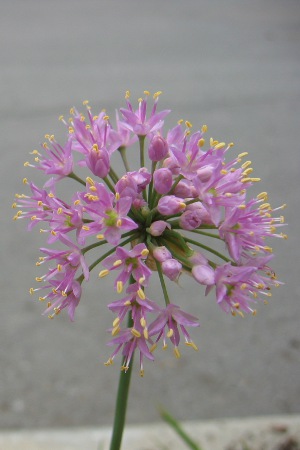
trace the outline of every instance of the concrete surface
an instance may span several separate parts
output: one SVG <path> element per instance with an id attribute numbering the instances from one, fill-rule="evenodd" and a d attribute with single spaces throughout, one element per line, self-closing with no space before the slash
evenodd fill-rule
<path id="1" fill-rule="evenodd" d="M 11 206 L 15 192 L 23 192 L 22 177 L 41 179 L 23 165 L 29 152 L 38 147 L 45 133 L 54 133 L 58 139 L 64 136 L 64 129 L 57 119 L 74 105 L 80 108 L 83 100 L 89 99 L 95 113 L 105 107 L 111 115 L 122 104 L 125 90 L 129 88 L 137 99 L 144 89 L 164 92 L 160 102 L 161 108 L 171 108 L 170 126 L 180 118 L 189 119 L 195 127 L 207 123 L 211 137 L 235 143 L 234 154 L 248 151 L 257 175 L 263 180 L 253 193 L 268 190 L 272 205 L 288 204 L 286 212 L 289 240 L 277 242 L 273 245 L 276 256 L 274 267 L 285 286 L 276 291 L 268 307 L 259 304 L 257 318 L 236 319 L 227 316 L 217 307 L 213 295 L 205 299 L 200 286 L 187 280 L 170 290 L 175 302 L 188 302 L 187 309 L 200 318 L 201 327 L 192 334 L 200 349 L 199 354 L 186 350 L 179 362 L 169 353 L 160 353 L 155 364 L 146 364 L 144 380 L 134 373 L 128 412 L 128 423 L 159 421 L 157 407 L 161 404 L 181 420 L 243 417 L 270 414 L 291 414 L 300 412 L 299 249 L 299 133 L 300 91 L 299 74 L 300 2 L 296 0 L 157 0 L 145 2 L 136 0 L 116 1 L 82 0 L 0 0 L 0 86 L 1 204 L 0 227 L 1 250 L 0 357 L 0 428 L 37 428 L 111 425 L 118 374 L 118 364 L 107 369 L 103 365 L 111 350 L 105 344 L 111 317 L 105 304 L 115 298 L 110 279 L 98 280 L 95 274 L 87 285 L 74 323 L 70 323 L 65 313 L 52 322 L 41 316 L 44 307 L 29 296 L 28 291 L 34 282 L 39 246 L 45 245 L 39 232 L 27 233 L 24 222 L 13 222 Z M 150 291 L 152 298 L 161 293 L 154 285 Z"/>
<path id="2" fill-rule="evenodd" d="M 182 424 L 182 428 L 197 445 L 201 446 L 201 450 L 300 450 L 300 416 L 267 417 L 199 422 L 186 422 Z M 92 450 L 109 450 L 110 428 L 98 429 L 92 428 L 78 429 L 21 431 L 0 433 L 0 450 L 81 450 L 85 449 Z M 183 450 L 188 448 L 179 436 L 171 429 L 167 425 L 154 423 L 149 425 L 129 426 L 124 434 L 122 444 L 122 450 Z"/>

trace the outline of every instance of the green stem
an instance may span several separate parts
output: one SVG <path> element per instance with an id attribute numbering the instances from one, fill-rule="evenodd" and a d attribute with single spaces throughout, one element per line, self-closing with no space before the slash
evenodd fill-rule
<path id="1" fill-rule="evenodd" d="M 86 182 L 79 177 L 73 172 L 71 172 L 68 176 L 69 178 L 73 179 L 78 182 L 85 186 L 86 186 Z"/>
<path id="2" fill-rule="evenodd" d="M 126 172 L 130 172 L 130 168 L 128 162 L 126 154 L 126 147 L 122 146 L 123 147 L 119 147 L 119 149 L 118 149 L 122 159 Z"/>
<path id="3" fill-rule="evenodd" d="M 220 236 L 217 235 L 212 233 L 201 231 L 197 229 L 193 229 L 195 230 L 190 230 L 190 232 L 198 234 L 203 235 L 214 238 L 221 240 Z"/>
<path id="4" fill-rule="evenodd" d="M 164 279 L 162 270 L 161 265 L 157 260 L 155 260 L 159 277 L 163 292 L 164 297 L 166 305 L 166 306 L 170 304 L 170 300 L 168 294 L 166 286 Z"/>
<path id="5" fill-rule="evenodd" d="M 140 153 L 140 166 L 141 168 L 145 166 L 144 152 L 144 148 L 145 136 L 141 135 L 143 136 L 139 136 Z"/>
<path id="6" fill-rule="evenodd" d="M 226 257 L 222 254 L 211 248 L 192 239 L 185 237 L 184 236 L 185 241 L 191 243 L 212 253 L 219 257 L 219 258 L 225 260 L 223 261 L 234 263 L 232 260 Z"/>
<path id="7" fill-rule="evenodd" d="M 110 450 L 120 450 L 121 444 L 124 428 L 126 415 L 127 405 L 130 383 L 131 376 L 133 363 L 133 355 L 128 369 L 126 372 L 121 370 L 119 380 L 118 390 L 117 394 L 115 410 L 115 414 L 112 435 L 110 446 Z M 130 312 L 128 318 L 128 328 L 131 328 L 133 325 L 133 321 Z M 121 368 L 125 363 L 125 359 L 124 357 Z"/>
<path id="8" fill-rule="evenodd" d="M 103 179 L 106 184 L 110 190 L 114 193 L 115 193 L 115 190 L 113 186 L 109 180 L 108 177 L 104 177 Z"/>

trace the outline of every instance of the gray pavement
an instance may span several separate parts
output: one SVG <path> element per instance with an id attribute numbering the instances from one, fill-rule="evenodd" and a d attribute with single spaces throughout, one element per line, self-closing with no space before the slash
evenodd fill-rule
<path id="1" fill-rule="evenodd" d="M 299 212 L 300 26 L 300 2 L 296 0 L 171 0 L 161 1 L 31 0 L 0 1 L 0 57 L 1 205 L 0 228 L 1 249 L 0 370 L 0 428 L 18 428 L 111 425 L 118 377 L 118 366 L 106 368 L 102 365 L 111 351 L 105 344 L 111 316 L 104 305 L 115 298 L 110 279 L 100 281 L 95 274 L 87 285 L 74 323 L 70 323 L 65 313 L 52 322 L 40 315 L 44 307 L 27 294 L 36 276 L 35 261 L 39 255 L 38 247 L 44 244 L 40 233 L 26 233 L 24 221 L 13 222 L 11 206 L 15 192 L 23 192 L 22 178 L 35 175 L 23 166 L 31 150 L 37 147 L 47 132 L 62 138 L 65 130 L 56 119 L 74 105 L 80 108 L 83 100 L 89 99 L 95 112 L 105 107 L 111 113 L 122 104 L 125 90 L 129 88 L 137 99 L 145 88 L 153 92 L 162 89 L 161 108 L 172 108 L 169 125 L 181 118 L 188 119 L 195 125 L 206 123 L 213 138 L 234 143 L 236 153 L 248 151 L 257 175 L 263 180 L 256 192 L 264 190 L 269 192 L 272 205 L 288 204 L 286 211 L 289 239 L 274 244 L 277 255 L 273 266 L 286 285 L 275 292 L 269 306 L 259 305 L 258 317 L 241 319 L 226 316 L 216 305 L 213 296 L 204 299 L 202 288 L 188 280 L 182 281 L 182 288 L 174 287 L 170 291 L 174 302 L 189 301 L 189 311 L 200 318 L 201 326 L 193 335 L 201 350 L 197 353 L 185 351 L 180 361 L 175 360 L 171 353 L 165 353 L 153 364 L 146 364 L 145 379 L 134 373 L 128 413 L 129 423 L 158 421 L 157 406 L 162 405 L 180 419 L 186 420 L 269 414 L 290 414 L 300 412 L 299 249 Z M 158 288 L 152 286 L 151 296 L 160 295 Z"/>

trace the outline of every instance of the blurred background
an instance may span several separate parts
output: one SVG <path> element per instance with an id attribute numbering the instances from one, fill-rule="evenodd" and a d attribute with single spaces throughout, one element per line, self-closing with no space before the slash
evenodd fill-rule
<path id="1" fill-rule="evenodd" d="M 258 305 L 258 317 L 232 318 L 218 309 L 213 294 L 206 298 L 200 285 L 182 278 L 181 287 L 171 287 L 172 301 L 187 303 L 189 312 L 199 317 L 201 325 L 192 335 L 199 348 L 198 354 L 186 348 L 180 361 L 174 359 L 172 352 L 157 352 L 156 363 L 146 363 L 144 379 L 140 378 L 136 366 L 128 409 L 128 423 L 159 421 L 157 408 L 162 405 L 180 420 L 292 413 L 300 413 L 299 248 L 299 209 L 300 45 L 300 2 L 295 0 L 157 0 L 144 2 L 137 0 L 25 0 L 0 1 L 0 146 L 1 245 L 0 362 L 0 428 L 56 427 L 112 424 L 119 372 L 118 365 L 107 368 L 103 365 L 112 350 L 106 346 L 112 316 L 105 305 L 116 298 L 112 288 L 112 278 L 98 280 L 96 271 L 84 288 L 84 294 L 73 324 L 64 313 L 52 321 L 41 315 L 45 307 L 28 294 L 37 274 L 35 263 L 39 254 L 38 248 L 46 244 L 39 232 L 27 233 L 25 221 L 13 222 L 11 205 L 16 192 L 24 192 L 23 177 L 40 181 L 39 175 L 22 166 L 31 151 L 43 142 L 45 133 L 55 134 L 58 139 L 65 139 L 65 128 L 57 119 L 74 106 L 83 111 L 82 101 L 88 99 L 95 114 L 104 107 L 112 117 L 116 108 L 124 105 L 124 91 L 130 88 L 133 101 L 146 89 L 153 93 L 161 89 L 160 108 L 173 110 L 165 123 L 172 126 L 181 118 L 190 120 L 196 129 L 205 123 L 209 128 L 208 134 L 218 140 L 236 143 L 231 155 L 247 151 L 255 169 L 255 175 L 263 180 L 252 192 L 268 191 L 272 206 L 289 204 L 285 211 L 289 240 L 272 243 L 277 256 L 273 265 L 285 286 L 275 291 L 269 305 Z M 152 285 L 149 296 L 161 295 L 159 289 Z"/>

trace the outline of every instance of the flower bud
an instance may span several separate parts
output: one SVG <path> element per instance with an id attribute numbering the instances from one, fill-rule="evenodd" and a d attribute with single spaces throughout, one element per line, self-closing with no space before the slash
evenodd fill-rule
<path id="1" fill-rule="evenodd" d="M 162 169 L 155 170 L 153 174 L 153 181 L 155 190 L 160 194 L 165 194 L 169 192 L 172 186 L 173 179 L 172 178 L 172 173 L 169 169 L 165 168 L 160 168 Z"/>
<path id="2" fill-rule="evenodd" d="M 195 188 L 192 183 L 188 180 L 181 180 L 177 185 L 174 191 L 174 193 L 176 196 L 184 199 L 185 198 L 192 198 L 197 197 L 197 192 Z"/>
<path id="3" fill-rule="evenodd" d="M 203 285 L 213 285 L 215 282 L 215 274 L 213 269 L 208 265 L 197 265 L 192 268 L 192 274 L 195 280 L 199 283 Z"/>
<path id="4" fill-rule="evenodd" d="M 182 199 L 180 199 L 173 195 L 169 195 L 171 196 L 166 196 L 161 198 L 158 203 L 157 209 L 161 215 L 171 215 L 176 214 L 180 212 L 187 207 L 184 202 L 183 204 Z"/>
<path id="5" fill-rule="evenodd" d="M 172 227 L 167 222 L 161 220 L 153 222 L 149 228 L 149 231 L 152 236 L 158 236 L 162 235 L 162 234 L 166 228 L 170 229 Z"/>
<path id="6" fill-rule="evenodd" d="M 155 161 L 160 161 L 166 157 L 168 153 L 169 150 L 167 141 L 159 135 L 155 135 L 152 139 L 149 146 L 148 151 L 149 156 L 150 160 Z"/>
<path id="7" fill-rule="evenodd" d="M 107 175 L 110 169 L 110 162 L 109 155 L 106 149 L 105 148 L 99 149 L 98 148 L 96 144 L 95 144 L 89 152 L 87 156 L 86 157 L 86 164 L 93 174 L 101 178 L 105 178 Z"/>
<path id="8" fill-rule="evenodd" d="M 180 274 L 182 267 L 181 263 L 175 259 L 171 258 L 163 262 L 162 263 L 161 267 L 163 272 L 169 279 L 173 281 L 177 280 Z"/>
<path id="9" fill-rule="evenodd" d="M 153 251 L 153 255 L 156 260 L 162 263 L 163 262 L 169 259 L 172 259 L 172 255 L 168 249 L 164 246 L 159 246 L 161 247 L 156 247 Z"/>
<path id="10" fill-rule="evenodd" d="M 188 230 L 192 230 L 198 227 L 201 223 L 202 222 L 201 217 L 201 213 L 200 209 L 190 210 L 191 209 L 187 210 L 180 216 L 179 220 L 179 224 L 182 229 Z"/>

